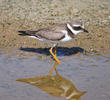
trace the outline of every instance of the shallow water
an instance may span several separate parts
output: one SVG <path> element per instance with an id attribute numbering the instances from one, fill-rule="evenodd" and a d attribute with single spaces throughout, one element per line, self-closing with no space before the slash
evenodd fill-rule
<path id="1" fill-rule="evenodd" d="M 23 83 L 16 81 L 17 79 L 24 78 L 32 78 L 44 75 L 49 75 L 49 71 L 52 67 L 55 64 L 53 63 L 54 62 L 50 63 L 47 61 L 43 61 L 34 56 L 35 57 L 31 57 L 24 59 L 20 59 L 15 56 L 13 56 L 7 60 L 3 58 L 5 58 L 6 54 L 2 54 L 4 55 L 0 55 L 0 100 L 45 100 L 67 100 L 64 98 L 60 98 L 52 96 L 48 94 L 36 87 L 32 86 L 28 84 Z M 71 81 L 75 86 L 78 90 L 83 91 L 87 91 L 87 93 L 83 96 L 81 100 L 109 100 L 110 98 L 110 58 L 99 56 L 85 56 L 81 55 L 79 56 L 75 55 L 73 56 L 61 58 L 59 59 L 63 62 L 57 66 L 57 69 L 60 75 L 65 78 Z M 52 73 L 55 74 L 55 72 Z"/>
<path id="2" fill-rule="evenodd" d="M 60 75 L 66 79 L 70 80 L 75 86 L 78 90 L 83 91 L 88 91 L 83 97 L 82 95 L 82 100 L 110 100 L 110 54 L 108 57 L 98 56 L 84 56 L 82 55 L 78 56 L 73 54 L 81 53 L 85 51 L 83 48 L 91 52 L 95 52 L 96 53 L 100 52 L 101 54 L 105 53 L 109 53 L 110 49 L 110 28 L 109 30 L 110 24 L 110 0 L 67 0 L 43 0 L 0 0 L 0 34 L 1 32 L 0 41 L 0 100 L 60 100 L 64 100 L 65 98 L 54 97 L 46 93 L 40 89 L 31 85 L 24 83 L 16 81 L 16 80 L 24 78 L 32 78 L 42 76 L 49 75 L 49 71 L 55 63 L 47 60 L 50 58 L 46 56 L 40 56 L 42 55 L 50 55 L 49 51 L 48 53 L 49 48 L 44 47 L 48 47 L 42 44 L 38 41 L 26 38 L 18 37 L 18 30 L 24 29 L 27 30 L 31 29 L 35 30 L 55 24 L 66 23 L 71 21 L 74 19 L 79 19 L 85 24 L 85 28 L 88 29 L 90 34 L 79 35 L 76 39 L 72 41 L 67 44 L 61 44 L 67 47 L 59 47 L 58 57 L 59 55 L 62 63 L 58 65 L 57 69 Z M 11 53 L 14 52 L 13 48 L 20 48 L 23 52 L 24 53 L 20 52 L 20 56 L 25 54 L 24 52 L 28 52 L 26 56 L 30 56 L 30 53 L 35 53 L 35 56 L 24 59 L 19 58 L 15 56 L 11 56 Z M 2 51 L 6 54 L 1 54 L 1 48 L 7 49 Z M 72 46 L 79 46 L 75 47 L 70 48 Z M 44 59 L 44 60 L 37 59 L 39 58 Z M 36 58 L 36 53 L 38 54 Z M 8 52 L 8 54 L 5 53 Z M 15 54 L 16 56 L 16 51 Z"/>

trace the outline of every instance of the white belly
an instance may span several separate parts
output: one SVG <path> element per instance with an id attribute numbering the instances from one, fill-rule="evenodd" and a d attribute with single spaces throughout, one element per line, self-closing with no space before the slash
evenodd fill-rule
<path id="1" fill-rule="evenodd" d="M 62 30 L 62 33 L 65 34 L 65 39 L 64 37 L 61 41 L 60 39 L 61 42 L 66 42 L 72 40 L 72 38 L 68 35 L 66 30 Z"/>
<path id="2" fill-rule="evenodd" d="M 65 35 L 65 37 L 59 41 L 56 41 L 48 40 L 41 38 L 43 39 L 33 36 L 29 36 L 29 37 L 42 41 L 48 42 L 55 43 L 55 44 L 61 42 L 66 42 L 72 40 L 72 38 L 67 34 L 67 30 L 63 30 L 60 32 L 63 32 L 61 33 Z"/>

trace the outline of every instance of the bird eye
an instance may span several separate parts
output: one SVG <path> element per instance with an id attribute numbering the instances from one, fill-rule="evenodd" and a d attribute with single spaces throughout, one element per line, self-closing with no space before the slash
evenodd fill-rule
<path id="1" fill-rule="evenodd" d="M 79 26 L 77 27 L 73 27 L 75 31 L 76 29 L 77 31 L 83 29 Z"/>

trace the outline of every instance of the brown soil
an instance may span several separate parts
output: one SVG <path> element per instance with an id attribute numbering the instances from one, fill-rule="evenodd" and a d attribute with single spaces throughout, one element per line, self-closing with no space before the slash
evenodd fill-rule
<path id="1" fill-rule="evenodd" d="M 43 47 L 47 47 L 48 45 L 41 42 L 37 40 L 19 36 L 18 34 L 18 30 L 30 30 L 28 29 L 35 30 L 55 24 L 64 23 L 68 22 L 74 19 L 79 19 L 84 23 L 86 28 L 89 30 L 89 34 L 84 33 L 77 36 L 77 38 L 67 43 L 59 45 L 61 46 L 70 47 L 71 47 L 75 46 L 83 48 L 87 50 L 88 51 L 96 52 L 101 54 L 104 53 L 109 53 L 110 51 L 110 6 L 110 1 L 108 0 L 81 0 L 82 1 L 76 0 L 15 0 L 2 0 L 0 3 L 0 46 L 1 50 L 0 52 L 4 51 L 7 52 L 12 52 L 14 48 L 27 47 L 36 48 Z"/>

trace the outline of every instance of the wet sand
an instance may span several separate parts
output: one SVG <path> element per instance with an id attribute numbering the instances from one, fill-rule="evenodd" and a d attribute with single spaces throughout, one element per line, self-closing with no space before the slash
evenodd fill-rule
<path id="1" fill-rule="evenodd" d="M 75 19 L 80 20 L 85 24 L 85 28 L 89 30 L 89 34 L 83 33 L 79 34 L 75 39 L 67 43 L 61 44 L 59 45 L 62 46 L 71 47 L 76 46 L 81 47 L 89 51 L 100 53 L 109 53 L 110 51 L 110 5 L 110 0 L 93 0 L 95 1 L 87 0 L 60 0 L 15 0 L 17 1 L 9 0 L 3 0 L 0 4 L 0 48 L 5 49 L 2 51 L 7 52 L 11 52 L 13 49 L 23 47 L 37 48 L 50 46 L 51 45 L 41 43 L 37 40 L 25 37 L 22 37 L 18 35 L 18 31 L 21 30 L 30 30 L 28 29 L 35 30 L 40 29 L 46 27 L 57 24 L 66 23 L 71 21 Z"/>
<path id="2" fill-rule="evenodd" d="M 71 20 L 76 19 L 81 20 L 85 24 L 85 28 L 89 30 L 89 34 L 80 33 L 75 39 L 67 43 L 59 44 L 57 56 L 58 56 L 62 63 L 58 65 L 57 69 L 60 75 L 66 78 L 72 82 L 78 90 L 83 91 L 88 91 L 82 98 L 82 100 L 109 100 L 110 98 L 110 57 L 110 0 L 63 0 L 15 0 L 0 0 L 0 100 L 60 100 L 64 100 L 64 98 L 60 98 L 54 97 L 46 93 L 38 88 L 25 83 L 21 83 L 15 80 L 22 78 L 29 78 L 38 77 L 42 75 L 49 75 L 49 71 L 54 64 L 54 62 L 49 55 L 51 54 L 48 51 L 50 46 L 49 44 L 45 44 L 37 40 L 25 37 L 18 36 L 18 30 L 36 30 L 45 27 L 57 24 L 70 22 Z"/>
<path id="3" fill-rule="evenodd" d="M 50 61 L 50 63 L 49 64 L 49 60 L 41 60 L 37 57 L 30 57 L 26 59 L 20 59 L 15 56 L 12 57 L 7 60 L 4 58 L 8 55 L 6 55 L 5 54 L 0 56 L 0 100 L 31 100 L 29 99 L 34 100 L 64 100 L 64 98 L 60 98 L 54 97 L 48 94 L 36 87 L 23 83 L 16 81 L 17 79 L 24 78 L 32 78 L 44 75 L 49 75 L 49 71 L 52 67 L 54 64 L 55 63 Z M 87 91 L 87 92 L 82 98 L 82 100 L 109 100 L 110 96 L 110 77 L 109 79 L 110 73 L 110 59 L 108 55 L 108 57 L 96 56 L 86 56 L 82 55 L 78 56 L 79 55 L 73 55 L 75 56 L 61 57 L 60 56 L 60 60 L 63 62 L 57 66 L 57 69 L 59 73 L 61 76 L 66 78 L 72 82 L 76 87 L 78 90 L 83 91 Z M 52 73 L 55 74 L 55 73 L 56 72 Z M 48 56 L 47 59 L 49 58 Z"/>

